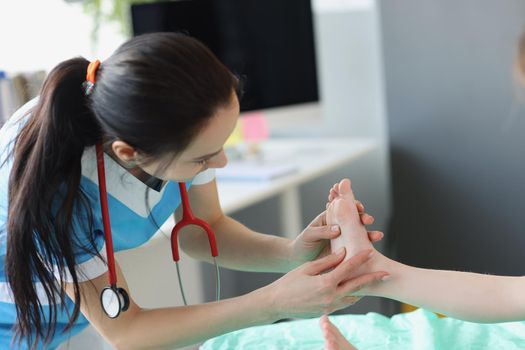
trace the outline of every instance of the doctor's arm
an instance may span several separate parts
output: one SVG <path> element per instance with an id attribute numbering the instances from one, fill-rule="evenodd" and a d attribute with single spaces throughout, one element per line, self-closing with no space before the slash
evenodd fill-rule
<path id="1" fill-rule="evenodd" d="M 211 303 L 185 307 L 177 307 L 153 309 L 142 309 L 133 300 L 130 295 L 130 308 L 114 319 L 107 317 L 100 306 L 99 296 L 103 288 L 107 286 L 107 272 L 95 279 L 80 283 L 81 297 L 81 312 L 105 339 L 116 349 L 171 349 L 195 343 L 239 328 L 271 322 L 274 316 L 264 311 L 259 305 L 269 306 L 263 297 L 264 293 L 259 290 L 240 297 L 224 300 L 219 303 Z M 121 270 L 117 264 L 118 286 L 130 291 Z M 73 299 L 73 284 L 66 284 L 66 293 Z M 244 310 L 242 313 L 236 310 Z"/>
<path id="2" fill-rule="evenodd" d="M 337 237 L 340 233 L 338 229 L 335 233 L 323 220 L 324 214 L 320 214 L 299 237 L 305 245 L 311 244 L 317 246 L 310 248 L 312 252 L 308 257 L 308 247 L 304 248 L 303 255 L 298 259 L 298 242 L 274 235 L 255 232 L 232 218 L 224 214 L 220 205 L 217 190 L 216 181 L 214 180 L 205 184 L 192 186 L 189 191 L 189 198 L 194 214 L 209 223 L 215 232 L 219 254 L 217 261 L 220 266 L 237 270 L 261 272 L 286 272 L 302 264 L 326 253 L 320 254 L 323 243 L 329 252 L 329 239 Z M 179 235 L 180 246 L 186 253 L 195 258 L 203 261 L 212 262 L 209 244 L 206 236 L 201 229 L 189 226 L 183 229 Z M 372 242 L 381 239 L 382 233 L 372 231 L 369 235 Z M 181 207 L 175 212 L 178 220 L 181 216 Z M 363 214 L 363 220 L 370 220 L 370 216 Z"/>
<path id="3" fill-rule="evenodd" d="M 100 305 L 100 293 L 107 285 L 107 273 L 79 284 L 81 298 L 80 305 L 81 312 L 102 336 L 116 349 L 171 349 L 197 343 L 218 335 L 251 326 L 271 323 L 283 318 L 294 317 L 312 317 L 331 312 L 350 305 L 357 300 L 351 294 L 366 285 L 378 281 L 385 276 L 386 272 L 379 272 L 362 275 L 356 272 L 370 260 L 369 251 L 364 251 L 344 262 L 344 250 L 338 254 L 332 254 L 316 261 L 308 263 L 290 272 L 271 284 L 247 294 L 234 298 L 198 305 L 149 309 L 143 309 L 133 301 L 132 294 L 118 265 L 116 267 L 118 286 L 127 290 L 130 296 L 130 308 L 113 319 L 107 318 Z M 65 283 L 65 292 L 74 300 L 73 284 Z M 348 275 L 357 276 L 349 280 Z"/>
<path id="4" fill-rule="evenodd" d="M 248 271 L 283 272 L 289 271 L 292 267 L 290 247 L 290 240 L 278 236 L 263 234 L 255 232 L 233 219 L 225 215 L 220 207 L 216 184 L 215 180 L 205 184 L 192 186 L 189 191 L 189 198 L 193 212 L 196 216 L 208 222 L 215 232 L 219 254 L 217 261 L 220 266 L 232 269 Z M 195 258 L 203 261 L 212 262 L 209 245 L 206 234 L 201 229 L 191 226 L 183 229 L 179 235 L 180 246 L 186 253 Z M 180 207 L 176 213 L 177 221 L 181 216 Z"/>

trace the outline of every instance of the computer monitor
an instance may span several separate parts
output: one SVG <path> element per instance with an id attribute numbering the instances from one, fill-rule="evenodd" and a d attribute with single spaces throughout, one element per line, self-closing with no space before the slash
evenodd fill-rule
<path id="1" fill-rule="evenodd" d="M 230 70 L 243 78 L 245 94 L 241 103 L 241 111 L 274 110 L 279 107 L 285 107 L 286 111 L 294 112 L 289 106 L 297 106 L 303 110 L 311 105 L 317 106 L 319 98 L 312 9 L 310 0 L 181 0 L 131 5 L 133 35 L 138 35 L 151 32 L 168 31 L 184 32 L 200 40 L 207 45 Z"/>

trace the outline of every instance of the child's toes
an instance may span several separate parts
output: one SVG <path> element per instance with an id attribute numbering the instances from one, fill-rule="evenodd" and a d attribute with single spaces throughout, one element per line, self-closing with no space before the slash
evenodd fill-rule
<path id="1" fill-rule="evenodd" d="M 338 192 L 342 195 L 345 195 L 351 192 L 351 181 L 348 179 L 343 179 L 339 184 L 338 188 Z"/>

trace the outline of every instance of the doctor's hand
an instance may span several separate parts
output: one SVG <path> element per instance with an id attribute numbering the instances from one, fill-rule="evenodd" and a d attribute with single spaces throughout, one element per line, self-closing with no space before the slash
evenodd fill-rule
<path id="1" fill-rule="evenodd" d="M 304 230 L 304 231 L 291 242 L 291 255 L 292 267 L 296 267 L 305 262 L 323 257 L 331 253 L 330 248 L 330 240 L 340 235 L 340 230 L 338 226 L 328 226 L 326 222 L 326 212 L 321 212 Z M 374 222 L 374 218 L 365 212 L 364 205 L 357 200 L 356 205 L 362 221 L 363 225 L 369 225 Z M 382 239 L 384 235 L 381 231 L 368 231 L 368 237 L 372 243 L 376 242 Z"/>
<path id="2" fill-rule="evenodd" d="M 381 279 L 389 274 L 384 271 L 360 274 L 361 268 L 369 262 L 371 258 L 372 249 L 362 251 L 343 263 L 345 255 L 344 247 L 339 253 L 335 253 L 314 261 L 306 263 L 290 272 L 271 284 L 263 288 L 267 293 L 272 306 L 270 312 L 274 313 L 276 319 L 280 319 L 292 317 L 314 317 L 324 314 L 328 314 L 353 304 L 360 298 L 352 295 L 362 288 L 373 283 L 381 283 Z"/>

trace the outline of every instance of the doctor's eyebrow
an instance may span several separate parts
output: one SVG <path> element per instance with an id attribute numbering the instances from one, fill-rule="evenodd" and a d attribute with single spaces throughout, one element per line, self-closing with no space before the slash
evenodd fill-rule
<path id="1" fill-rule="evenodd" d="M 222 152 L 223 148 L 222 148 L 217 151 L 216 152 L 201 156 L 201 157 L 194 158 L 193 161 L 198 161 L 203 160 L 214 157 L 215 156 Z"/>

